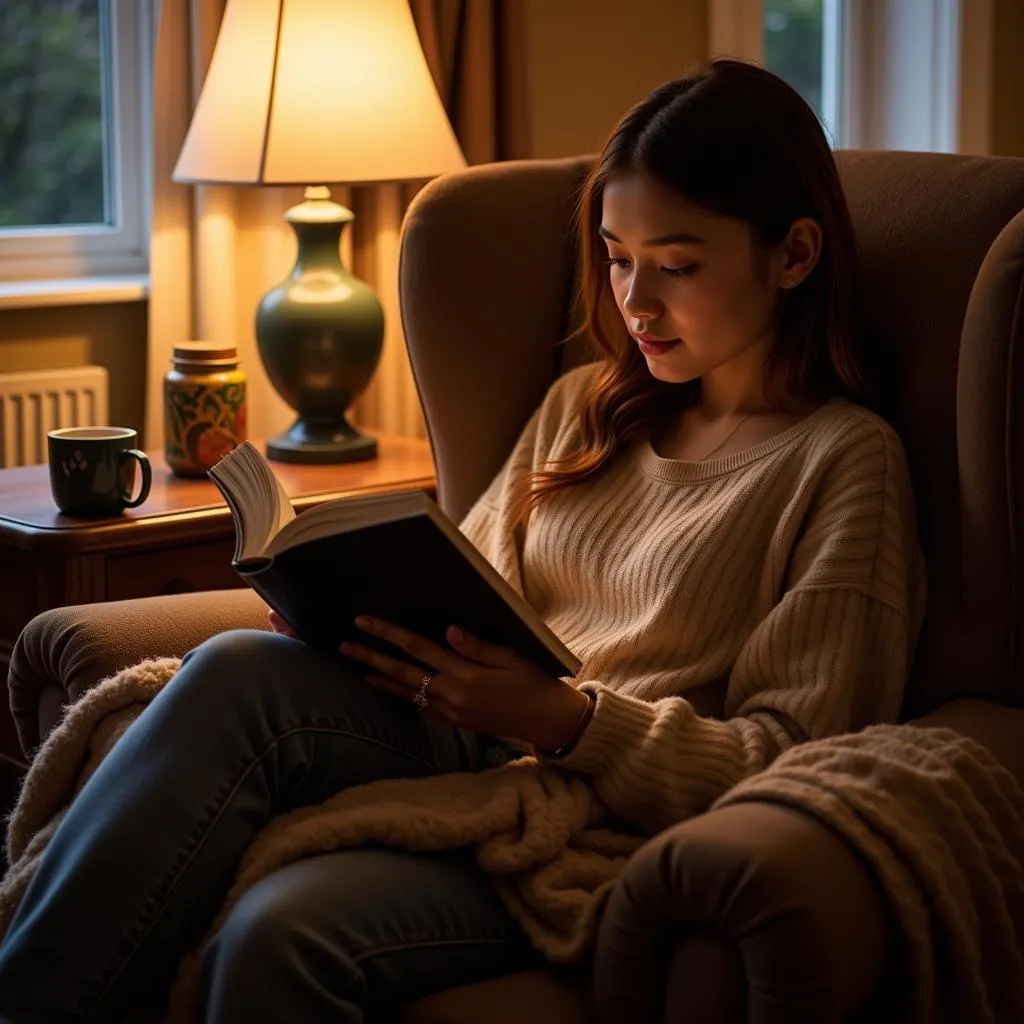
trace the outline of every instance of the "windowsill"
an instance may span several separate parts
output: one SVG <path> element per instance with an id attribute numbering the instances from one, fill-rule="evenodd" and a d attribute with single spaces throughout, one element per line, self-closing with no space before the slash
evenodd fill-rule
<path id="1" fill-rule="evenodd" d="M 55 279 L 51 280 L 0 281 L 0 310 L 30 308 L 144 301 L 149 296 L 149 276 L 144 274 Z"/>

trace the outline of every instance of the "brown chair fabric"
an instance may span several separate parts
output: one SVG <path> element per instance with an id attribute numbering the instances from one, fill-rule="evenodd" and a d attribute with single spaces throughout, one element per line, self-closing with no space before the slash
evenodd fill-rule
<path id="1" fill-rule="evenodd" d="M 950 702 L 920 718 L 912 720 L 912 724 L 923 727 L 950 728 L 973 739 L 988 749 L 1014 776 L 1024 789 L 1024 711 L 973 699 L 963 699 Z"/>
<path id="2" fill-rule="evenodd" d="M 626 1020 L 634 1007 L 639 1020 L 653 1020 L 663 1011 L 665 1020 L 700 1020 L 784 1022 L 816 1022 L 842 1019 L 868 997 L 884 976 L 889 928 L 882 896 L 869 872 L 843 841 L 803 813 L 784 807 L 753 803 L 732 806 L 700 816 L 661 833 L 634 854 L 611 895 L 602 920 L 593 972 L 594 1003 L 603 1021 Z M 733 1000 L 719 988 L 725 978 L 744 999 Z M 680 942 L 693 933 L 706 939 L 696 946 Z"/>
<path id="3" fill-rule="evenodd" d="M 400 305 L 411 361 L 435 457 L 440 505 L 454 519 L 459 520 L 500 467 L 525 423 L 560 370 L 559 343 L 564 334 L 572 293 L 575 245 L 570 228 L 575 196 L 590 161 L 581 159 L 518 161 L 479 167 L 435 180 L 421 191 L 409 208 L 403 231 L 400 266 Z"/>
<path id="4" fill-rule="evenodd" d="M 411 1003 L 396 1013 L 388 1024 L 591 1024 L 594 1018 L 589 1008 L 587 975 L 557 969 L 546 971 L 534 970 L 512 974 L 438 993 Z"/>
<path id="5" fill-rule="evenodd" d="M 266 604 L 249 588 L 161 596 L 143 599 L 64 607 L 37 616 L 23 632 L 14 648 L 9 676 L 10 701 L 23 751 L 31 752 L 55 725 L 62 708 L 101 680 L 147 657 L 182 656 L 210 636 L 235 628 L 268 628 Z"/>
<path id="6" fill-rule="evenodd" d="M 840 155 L 840 167 L 863 257 L 866 311 L 883 367 L 891 366 L 890 390 L 897 396 L 887 411 L 903 437 L 913 473 L 921 533 L 930 573 L 929 607 L 907 702 L 907 713 L 918 714 L 956 696 L 974 696 L 1020 706 L 1024 699 L 1021 664 L 1013 646 L 1021 615 L 1016 585 L 1021 578 L 1020 505 L 1011 505 L 1024 426 L 1019 407 L 1021 325 L 1017 322 L 1024 232 L 1024 161 L 1011 158 L 984 158 L 936 154 L 852 152 Z"/>

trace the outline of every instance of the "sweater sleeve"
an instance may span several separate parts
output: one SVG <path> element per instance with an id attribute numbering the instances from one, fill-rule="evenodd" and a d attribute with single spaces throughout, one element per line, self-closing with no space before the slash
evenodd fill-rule
<path id="1" fill-rule="evenodd" d="M 592 719 L 576 747 L 554 763 L 593 776 L 598 795 L 618 815 L 651 833 L 706 810 L 718 797 L 798 742 L 860 729 L 869 724 L 896 720 L 924 608 L 924 572 L 915 532 L 909 476 L 897 438 L 880 430 L 873 438 L 878 473 L 864 474 L 864 451 L 853 452 L 822 485 L 790 554 L 783 591 L 777 603 L 747 637 L 731 670 L 726 691 L 724 720 L 700 717 L 680 695 L 649 702 L 614 690 L 596 680 L 584 680 L 579 686 L 597 700 Z"/>

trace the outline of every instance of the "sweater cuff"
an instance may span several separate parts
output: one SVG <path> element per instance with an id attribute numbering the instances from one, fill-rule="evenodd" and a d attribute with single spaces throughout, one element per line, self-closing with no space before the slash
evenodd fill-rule
<path id="1" fill-rule="evenodd" d="M 547 757 L 537 752 L 542 759 L 574 771 L 596 776 L 604 773 L 617 763 L 619 747 L 636 748 L 642 745 L 655 723 L 657 711 L 651 703 L 626 696 L 606 687 L 598 681 L 585 681 L 577 687 L 597 702 L 589 723 L 573 749 L 561 757 Z"/>

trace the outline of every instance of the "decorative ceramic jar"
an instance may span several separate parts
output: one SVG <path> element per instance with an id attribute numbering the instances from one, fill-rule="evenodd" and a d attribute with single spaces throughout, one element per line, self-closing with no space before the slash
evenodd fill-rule
<path id="1" fill-rule="evenodd" d="M 171 368 L 164 377 L 165 436 L 165 458 L 172 471 L 180 476 L 201 477 L 222 457 L 246 438 L 246 381 L 244 372 L 239 367 L 236 347 L 214 342 L 185 342 L 174 347 Z"/>

